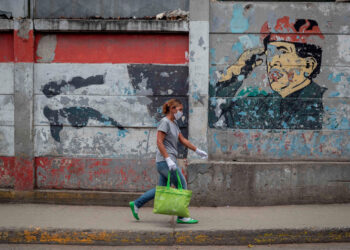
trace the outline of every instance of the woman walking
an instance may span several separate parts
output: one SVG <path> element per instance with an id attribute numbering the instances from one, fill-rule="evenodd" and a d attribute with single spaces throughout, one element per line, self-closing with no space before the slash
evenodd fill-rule
<path id="1" fill-rule="evenodd" d="M 168 171 L 171 171 L 170 178 L 171 183 L 176 187 L 178 186 L 176 171 L 172 170 L 178 170 L 178 171 L 183 189 L 187 189 L 187 184 L 183 175 L 177 165 L 178 148 L 177 146 L 179 141 L 188 148 L 194 151 L 203 158 L 207 158 L 208 157 L 207 153 L 197 148 L 181 134 L 179 127 L 176 121 L 182 117 L 183 113 L 183 105 L 178 99 L 171 99 L 162 106 L 162 111 L 165 116 L 161 120 L 157 129 L 157 147 L 156 160 L 157 170 L 159 174 L 159 180 L 158 185 L 166 187 L 168 175 Z M 138 211 L 143 205 L 155 197 L 155 188 L 147 191 L 137 199 L 129 203 L 133 215 L 135 219 L 139 220 Z M 197 219 L 177 217 L 177 223 L 190 224 L 198 223 Z"/>

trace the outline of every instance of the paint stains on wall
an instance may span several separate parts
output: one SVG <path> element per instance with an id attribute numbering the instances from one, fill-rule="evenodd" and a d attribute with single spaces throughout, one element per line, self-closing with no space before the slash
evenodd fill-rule
<path id="1" fill-rule="evenodd" d="M 97 85 L 104 84 L 104 76 L 102 75 L 98 75 L 94 76 L 91 76 L 85 79 L 81 77 L 77 76 L 78 77 L 73 77 L 70 81 L 66 82 L 68 81 L 63 80 L 59 82 L 57 81 L 53 81 L 48 83 L 43 87 L 42 91 L 46 97 L 51 98 L 49 97 L 55 96 L 61 94 L 63 89 L 73 89 L 70 91 L 80 88 L 85 87 L 91 85 Z"/>
<path id="2" fill-rule="evenodd" d="M 280 160 L 292 161 L 296 159 L 301 160 L 311 160 L 313 159 L 329 161 L 347 161 L 350 148 L 350 133 L 346 130 L 280 130 L 250 129 L 235 129 L 229 130 L 215 129 L 211 129 L 208 135 L 210 140 L 209 149 L 213 160 L 242 161 Z"/>
<path id="3" fill-rule="evenodd" d="M 140 160 L 134 159 L 91 158 L 81 158 L 77 157 L 73 158 L 63 157 L 59 158 L 51 157 L 38 157 L 36 160 L 36 176 L 38 188 L 51 189 L 72 189 L 95 190 L 132 191 L 144 191 L 149 189 L 156 185 L 155 160 L 153 159 L 144 159 Z"/>
<path id="4" fill-rule="evenodd" d="M 188 66 L 158 65 L 136 64 L 129 64 L 127 67 L 129 76 L 131 81 L 132 85 L 136 91 L 136 94 L 145 95 L 157 95 L 180 96 L 185 96 L 188 92 L 189 85 L 188 84 Z"/>
<path id="5" fill-rule="evenodd" d="M 15 163 L 15 157 L 10 157 L 0 156 L 0 187 L 3 188 L 12 188 L 14 187 L 15 179 L 14 173 Z"/>
<path id="6" fill-rule="evenodd" d="M 233 9 L 232 18 L 230 24 L 232 34 L 233 33 L 241 33 L 249 29 L 249 22 L 247 17 L 246 17 L 244 12 L 243 5 L 241 4 L 235 4 L 233 5 Z"/>
<path id="7" fill-rule="evenodd" d="M 88 107 L 75 107 L 65 108 L 58 110 L 53 110 L 46 106 L 43 111 L 45 117 L 49 120 L 50 124 L 50 128 L 52 137 L 58 142 L 60 142 L 59 132 L 63 129 L 62 118 L 66 118 L 71 125 L 76 128 L 81 128 L 87 126 L 89 119 L 93 119 L 107 125 L 111 125 L 119 129 L 123 130 L 124 128 L 118 122 L 111 118 L 102 114 L 98 111 L 92 108 Z"/>

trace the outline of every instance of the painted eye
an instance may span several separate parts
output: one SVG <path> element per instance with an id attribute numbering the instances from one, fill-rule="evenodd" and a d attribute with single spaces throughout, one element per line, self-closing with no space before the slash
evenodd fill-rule
<path id="1" fill-rule="evenodd" d="M 281 53 L 284 54 L 288 53 L 289 52 L 285 50 L 281 50 Z"/>

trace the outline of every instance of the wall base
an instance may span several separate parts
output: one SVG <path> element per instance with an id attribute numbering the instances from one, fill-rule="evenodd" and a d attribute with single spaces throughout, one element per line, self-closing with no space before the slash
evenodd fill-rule
<path id="1" fill-rule="evenodd" d="M 262 163 L 254 162 L 220 162 L 216 161 L 208 162 L 198 162 L 191 162 L 187 168 L 188 180 L 188 188 L 193 191 L 191 206 L 255 206 L 276 205 L 299 204 L 330 203 L 343 203 L 350 202 L 350 162 L 266 162 Z"/>
<path id="2" fill-rule="evenodd" d="M 139 197 L 142 193 L 136 192 L 117 192 L 95 191 L 66 190 L 45 190 L 23 191 L 17 191 L 9 189 L 0 189 L 0 203 L 39 203 L 54 204 L 77 205 L 92 205 L 115 206 L 129 206 L 129 201 L 134 200 Z M 148 206 L 153 207 L 153 202 L 150 202 L 144 206 Z"/>

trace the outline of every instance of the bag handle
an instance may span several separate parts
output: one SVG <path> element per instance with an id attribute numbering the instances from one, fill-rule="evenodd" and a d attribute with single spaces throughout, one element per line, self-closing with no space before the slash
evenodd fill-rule
<path id="1" fill-rule="evenodd" d="M 178 189 L 181 190 L 183 189 L 179 174 L 178 175 L 178 171 L 176 168 L 175 172 L 176 170 L 176 173 L 178 181 Z M 168 172 L 167 187 L 169 190 L 170 186 L 170 171 L 171 173 L 170 169 Z"/>

